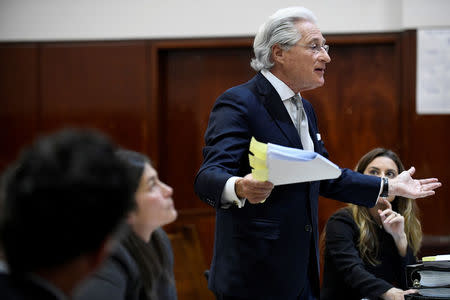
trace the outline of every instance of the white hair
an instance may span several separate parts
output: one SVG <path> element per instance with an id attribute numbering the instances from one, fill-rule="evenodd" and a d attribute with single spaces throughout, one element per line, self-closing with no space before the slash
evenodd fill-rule
<path id="1" fill-rule="evenodd" d="M 269 70 L 274 64 L 271 60 L 272 50 L 273 45 L 277 44 L 287 51 L 301 39 L 301 35 L 298 31 L 296 24 L 300 21 L 307 21 L 316 24 L 317 20 L 314 14 L 309 9 L 302 7 L 289 7 L 281 9 L 276 12 L 264 23 L 260 27 L 255 37 L 253 46 L 255 57 L 251 61 L 251 66 L 255 71 L 259 71 L 263 69 Z"/>

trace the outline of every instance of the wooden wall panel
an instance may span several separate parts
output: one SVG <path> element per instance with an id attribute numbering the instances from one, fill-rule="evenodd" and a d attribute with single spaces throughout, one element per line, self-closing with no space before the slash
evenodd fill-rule
<path id="1" fill-rule="evenodd" d="M 194 179 L 202 160 L 202 148 L 204 144 L 204 133 L 206 129 L 210 111 L 216 98 L 228 88 L 248 80 L 256 73 L 250 69 L 249 64 L 251 53 L 249 48 L 217 49 L 177 49 L 165 50 L 162 54 L 161 71 L 166 77 L 160 80 L 164 83 L 161 100 L 161 138 L 160 142 L 162 147 L 160 163 L 162 167 L 160 171 L 161 175 L 168 183 L 174 187 L 176 204 L 178 209 L 188 209 L 204 207 L 208 207 L 196 197 L 193 188 Z"/>
<path id="2" fill-rule="evenodd" d="M 148 99 L 146 86 L 148 85 L 145 42 L 105 42 L 101 43 L 50 43 L 42 45 L 41 54 L 41 69 L 40 76 L 42 95 L 41 127 L 43 131 L 52 131 L 58 128 L 75 126 L 96 128 L 108 134 L 125 147 L 144 152 L 147 150 L 147 103 Z"/>
<path id="3" fill-rule="evenodd" d="M 160 176 L 175 189 L 174 197 L 175 205 L 180 214 L 176 222 L 166 227 L 169 233 L 183 226 L 188 226 L 196 230 L 199 234 L 199 241 L 202 251 L 205 269 L 209 267 L 212 257 L 212 251 L 214 242 L 215 214 L 214 210 L 198 199 L 193 190 L 193 184 L 196 173 L 202 162 L 202 149 L 204 145 L 204 133 L 206 129 L 211 109 L 217 97 L 230 87 L 245 82 L 251 78 L 255 73 L 249 66 L 251 55 L 250 40 L 239 40 L 230 42 L 218 47 L 214 47 L 215 41 L 208 43 L 193 43 L 192 41 L 180 44 L 166 43 L 155 46 L 158 48 L 160 84 L 158 86 L 159 91 L 160 147 L 159 156 Z M 178 286 L 179 299 L 195 299 L 188 296 L 193 294 L 183 282 L 194 280 L 207 283 L 202 274 L 192 274 L 187 270 L 177 275 L 183 278 Z M 211 294 L 201 296 L 210 299 L 215 298 Z"/>
<path id="4" fill-rule="evenodd" d="M 0 45 L 0 150 L 0 172 L 4 170 L 9 163 L 16 159 L 22 147 L 30 143 L 35 137 L 37 130 L 37 123 L 39 107 L 38 102 L 39 96 L 38 79 L 37 74 L 39 69 L 38 58 L 38 46 L 32 43 L 30 44 L 10 44 Z"/>
<path id="5" fill-rule="evenodd" d="M 404 106 L 401 126 L 403 139 L 403 154 L 407 160 L 407 165 L 414 165 L 417 171 L 416 176 L 421 178 L 430 177 L 437 177 L 444 185 L 437 190 L 435 196 L 424 199 L 418 200 L 421 216 L 423 231 L 426 235 L 441 236 L 441 238 L 435 238 L 431 237 L 430 248 L 436 245 L 436 241 L 442 240 L 447 249 L 445 252 L 450 252 L 448 241 L 450 237 L 450 220 L 448 216 L 450 212 L 450 174 L 448 170 L 450 166 L 450 141 L 448 133 L 450 129 L 450 115 L 446 114 L 440 115 L 418 115 L 415 110 L 416 106 L 416 31 L 407 31 L 402 34 L 402 54 L 404 75 L 403 80 L 402 91 Z M 433 250 L 423 249 L 429 253 Z"/>

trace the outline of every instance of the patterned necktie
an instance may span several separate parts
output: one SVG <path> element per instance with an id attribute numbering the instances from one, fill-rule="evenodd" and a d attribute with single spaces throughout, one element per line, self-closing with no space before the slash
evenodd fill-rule
<path id="1" fill-rule="evenodd" d="M 300 136 L 302 145 L 304 150 L 313 151 L 314 151 L 314 145 L 309 133 L 308 122 L 307 118 L 306 113 L 303 106 L 302 101 L 298 94 L 296 94 L 290 99 L 293 104 L 295 105 L 297 110 L 295 126 Z"/>

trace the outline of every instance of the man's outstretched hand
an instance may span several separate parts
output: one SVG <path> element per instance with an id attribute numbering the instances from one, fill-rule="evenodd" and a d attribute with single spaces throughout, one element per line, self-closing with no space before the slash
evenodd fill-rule
<path id="1" fill-rule="evenodd" d="M 395 178 L 389 180 L 389 195 L 393 195 L 400 196 L 412 199 L 427 197 L 435 194 L 434 190 L 442 185 L 437 178 L 417 179 L 413 179 L 412 177 L 415 172 L 415 168 L 411 167 L 408 171 L 404 171 Z"/>

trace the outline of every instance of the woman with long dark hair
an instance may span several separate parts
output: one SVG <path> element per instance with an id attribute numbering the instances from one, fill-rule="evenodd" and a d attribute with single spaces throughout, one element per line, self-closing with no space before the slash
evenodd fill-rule
<path id="1" fill-rule="evenodd" d="M 172 300 L 177 299 L 173 270 L 173 254 L 169 239 L 161 227 L 174 221 L 177 217 L 177 213 L 174 207 L 172 197 L 173 192 L 172 188 L 160 181 L 157 172 L 152 166 L 150 160 L 142 154 L 126 150 L 121 150 L 116 153 L 126 164 L 134 179 L 135 185 L 135 206 L 128 217 L 125 232 L 121 234 L 120 244 L 116 245 L 111 256 L 97 273 L 83 284 L 78 290 L 75 297 L 76 300 L 152 300 L 163 299 Z"/>
<path id="2" fill-rule="evenodd" d="M 407 290 L 405 274 L 406 265 L 415 263 L 417 253 L 421 244 L 422 235 L 421 226 L 417 214 L 417 208 L 415 200 L 397 196 L 392 196 L 385 198 L 379 198 L 375 207 L 369 208 L 351 204 L 337 211 L 328 221 L 322 236 L 322 242 L 324 247 L 324 273 L 321 299 L 360 299 L 364 298 L 377 299 L 403 299 L 404 295 L 415 291 Z M 399 158 L 393 151 L 381 148 L 376 148 L 364 155 L 357 164 L 355 171 L 365 174 L 392 179 L 405 170 Z"/>

